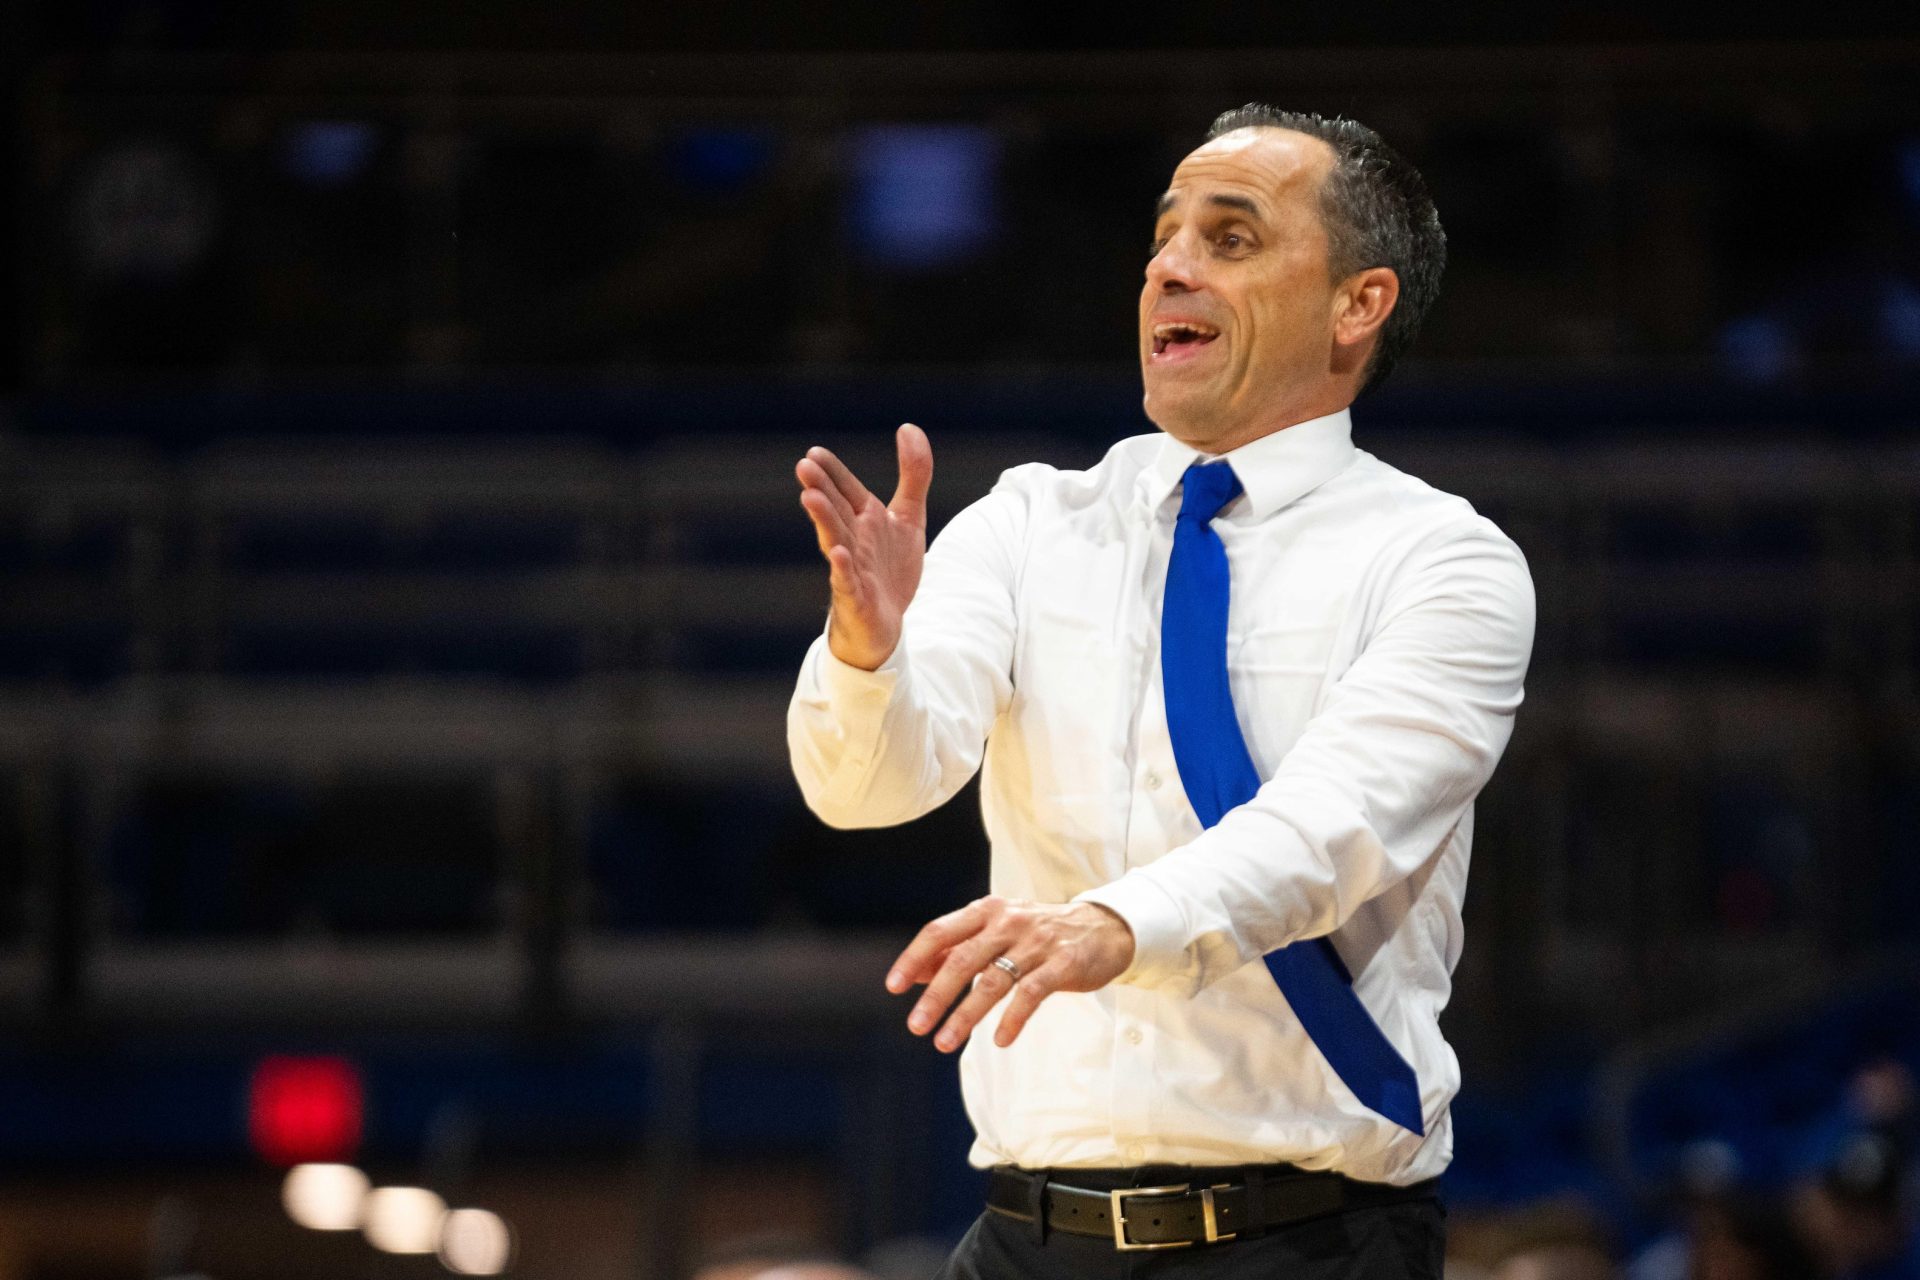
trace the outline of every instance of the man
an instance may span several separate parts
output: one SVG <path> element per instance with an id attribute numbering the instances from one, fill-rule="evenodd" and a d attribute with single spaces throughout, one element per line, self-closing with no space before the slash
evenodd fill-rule
<path id="1" fill-rule="evenodd" d="M 1087 472 L 1016 467 L 922 552 L 932 450 L 917 426 L 899 428 L 897 493 L 884 505 L 827 449 L 811 449 L 796 470 L 832 583 L 830 623 L 805 660 L 789 713 L 789 749 L 807 803 L 830 825 L 902 823 L 947 800 L 981 764 L 994 893 L 927 924 L 886 975 L 894 993 L 925 983 L 908 1025 L 961 1057 L 977 1165 L 994 1167 L 987 1208 L 947 1267 L 948 1276 L 1438 1276 L 1443 1232 L 1432 1180 L 1448 1163 L 1457 1065 L 1436 1026 L 1457 954 L 1474 801 L 1508 740 L 1532 641 L 1533 590 L 1519 550 L 1469 507 L 1353 448 L 1346 406 L 1387 375 L 1437 291 L 1445 240 L 1420 175 L 1363 125 L 1253 105 L 1222 115 L 1160 199 L 1138 318 L 1146 413 L 1161 432 L 1123 440 Z"/>

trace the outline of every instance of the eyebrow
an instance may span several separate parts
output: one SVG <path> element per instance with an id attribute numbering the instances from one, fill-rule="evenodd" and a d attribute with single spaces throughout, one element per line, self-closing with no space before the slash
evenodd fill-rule
<path id="1" fill-rule="evenodd" d="M 1214 206 L 1236 209 L 1247 213 L 1256 219 L 1264 221 L 1263 215 L 1257 203 L 1249 197 L 1229 194 L 1215 194 L 1207 198 L 1207 203 Z M 1156 220 L 1167 213 L 1173 206 L 1177 199 L 1174 193 L 1170 192 L 1160 197 L 1156 204 L 1154 215 Z"/>

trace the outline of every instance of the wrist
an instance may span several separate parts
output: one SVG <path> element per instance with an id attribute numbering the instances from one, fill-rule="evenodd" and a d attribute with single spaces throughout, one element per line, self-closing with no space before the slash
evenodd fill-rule
<path id="1" fill-rule="evenodd" d="M 892 654 L 898 643 L 898 636 L 883 644 L 871 638 L 862 639 L 849 635 L 836 616 L 830 616 L 827 639 L 829 650 L 835 658 L 846 665 L 870 672 L 879 669 Z"/>
<path id="2" fill-rule="evenodd" d="M 1077 905 L 1082 909 L 1094 913 L 1094 927 L 1100 939 L 1101 949 L 1109 959 L 1115 972 L 1123 972 L 1131 965 L 1136 948 L 1135 937 L 1131 925 L 1116 911 L 1100 903 L 1083 901 Z"/>

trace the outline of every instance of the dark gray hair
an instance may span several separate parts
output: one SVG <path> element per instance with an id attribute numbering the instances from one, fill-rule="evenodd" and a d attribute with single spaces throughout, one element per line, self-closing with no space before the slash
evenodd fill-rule
<path id="1" fill-rule="evenodd" d="M 1336 159 L 1321 192 L 1322 217 L 1329 237 L 1329 271 L 1335 281 L 1374 265 L 1390 267 L 1401 285 L 1397 303 L 1380 331 L 1361 392 L 1380 385 L 1410 345 L 1437 294 L 1446 259 L 1446 237 L 1422 175 L 1371 128 L 1341 116 L 1329 119 L 1316 113 L 1287 111 L 1256 102 L 1220 114 L 1208 129 L 1207 140 L 1248 127 L 1276 127 L 1316 138 L 1330 145 Z"/>

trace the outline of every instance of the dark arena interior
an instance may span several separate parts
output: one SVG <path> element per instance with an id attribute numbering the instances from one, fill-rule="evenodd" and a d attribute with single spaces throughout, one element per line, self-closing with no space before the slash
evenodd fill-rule
<path id="1" fill-rule="evenodd" d="M 954 1060 L 908 1032 L 887 965 L 923 924 L 989 890 L 979 782 L 907 826 L 840 831 L 808 812 L 788 757 L 787 702 L 828 609 L 828 571 L 796 495 L 795 460 L 819 444 L 891 487 L 894 427 L 917 422 L 934 444 L 930 534 L 1023 462 L 1082 469 L 1144 431 L 1135 324 L 1156 199 L 1217 114 L 1252 99 L 1365 121 L 1420 167 L 1448 235 L 1440 296 L 1394 377 L 1353 409 L 1359 448 L 1474 505 L 1523 550 L 1538 599 L 1531 667 L 1507 752 L 1477 803 L 1463 943 L 1441 1027 L 1461 1066 L 1444 1194 L 1449 1280 L 1903 1280 L 1920 1257 L 1920 41 L 1889 11 L 1751 8 L 1734 23 L 1648 2 L 1559 17 L 1519 4 L 1152 13 L 1089 5 L 645 6 L 102 0 L 29 14 L 5 44 L 0 367 L 0 1280 L 400 1280 L 458 1273 L 584 1280 L 931 1280 L 983 1203 Z"/>

